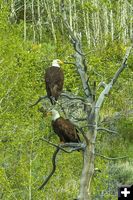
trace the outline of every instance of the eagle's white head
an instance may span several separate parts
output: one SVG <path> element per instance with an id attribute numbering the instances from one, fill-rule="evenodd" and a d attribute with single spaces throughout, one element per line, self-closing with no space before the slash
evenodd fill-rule
<path id="1" fill-rule="evenodd" d="M 55 67 L 60 67 L 60 64 L 64 64 L 63 63 L 61 60 L 57 59 L 56 59 L 52 61 L 52 66 Z"/>
<path id="2" fill-rule="evenodd" d="M 52 114 L 52 120 L 54 121 L 60 117 L 60 116 L 57 110 L 53 109 L 51 110 Z"/>

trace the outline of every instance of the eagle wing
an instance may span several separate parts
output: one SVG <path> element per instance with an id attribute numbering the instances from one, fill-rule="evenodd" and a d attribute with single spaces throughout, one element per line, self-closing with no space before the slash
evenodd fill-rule
<path id="1" fill-rule="evenodd" d="M 54 130 L 57 135 L 59 136 L 61 141 L 66 142 L 78 142 L 76 143 L 80 142 L 80 139 L 77 133 L 75 126 L 68 120 L 61 117 L 60 118 L 56 120 L 56 121 L 52 123 L 53 127 Z"/>
<path id="2" fill-rule="evenodd" d="M 62 91 L 63 88 L 64 78 L 63 70 L 61 68 L 55 67 L 51 67 L 47 69 L 45 75 L 45 81 L 47 94 L 49 98 L 52 97 L 56 98 L 54 99 L 57 100 Z"/>

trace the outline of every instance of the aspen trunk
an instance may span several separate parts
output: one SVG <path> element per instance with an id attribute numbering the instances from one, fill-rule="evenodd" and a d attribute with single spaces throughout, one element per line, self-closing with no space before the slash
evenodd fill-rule
<path id="1" fill-rule="evenodd" d="M 38 0 L 37 3 L 38 16 L 38 20 L 39 32 L 39 42 L 41 42 L 42 38 L 42 23 L 40 11 L 40 1 Z"/>
<path id="2" fill-rule="evenodd" d="M 108 19 L 108 11 L 106 6 L 104 6 L 104 20 L 105 18 L 104 25 L 104 34 L 105 38 L 104 36 L 105 44 L 106 46 L 107 40 L 108 39 L 106 39 L 109 32 L 108 29 L 109 20 Z"/>
<path id="3" fill-rule="evenodd" d="M 81 1 L 83 13 L 83 19 L 85 32 L 88 45 L 89 47 L 90 45 L 90 39 L 89 26 L 89 18 L 88 13 L 85 12 L 84 7 L 84 1 L 83 0 Z"/>
<path id="4" fill-rule="evenodd" d="M 79 28 L 78 30 L 78 18 L 77 14 L 76 1 L 74 0 L 74 4 L 73 2 L 74 8 L 74 14 L 73 19 L 74 23 L 73 21 L 74 27 L 75 32 L 78 32 Z"/>
<path id="5" fill-rule="evenodd" d="M 48 1 L 44 0 L 44 3 L 45 7 L 49 20 L 51 23 L 51 28 L 54 40 L 55 43 L 57 43 L 56 33 L 55 30 L 52 17 L 51 12 L 49 7 L 49 3 L 46 2 Z"/>
<path id="6" fill-rule="evenodd" d="M 69 23 L 72 30 L 73 30 L 72 21 L 72 5 L 71 0 L 69 0 Z"/>
<path id="7" fill-rule="evenodd" d="M 110 13 L 110 17 L 111 31 L 111 36 L 113 42 L 114 39 L 114 30 L 113 17 L 113 11 L 111 9 Z"/>
<path id="8" fill-rule="evenodd" d="M 27 10 L 26 0 L 24 0 L 24 41 L 26 41 L 27 34 L 26 29 L 26 8 Z"/>
<path id="9" fill-rule="evenodd" d="M 33 36 L 33 42 L 34 44 L 36 40 L 36 36 L 35 25 L 35 21 L 34 8 L 34 0 L 32 0 L 32 22 Z"/>

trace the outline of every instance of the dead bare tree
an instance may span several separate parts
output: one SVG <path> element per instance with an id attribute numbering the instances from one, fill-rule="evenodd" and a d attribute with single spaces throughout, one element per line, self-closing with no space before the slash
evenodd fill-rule
<path id="1" fill-rule="evenodd" d="M 39 188 L 39 189 L 43 189 L 43 188 L 47 183 L 51 177 L 54 173 L 56 168 L 56 164 L 55 160 L 59 150 L 61 150 L 66 153 L 71 153 L 76 150 L 82 150 L 83 152 L 83 165 L 80 183 L 80 189 L 79 194 L 77 198 L 79 200 L 91 200 L 91 183 L 95 168 L 94 169 L 94 164 L 95 156 L 99 156 L 104 159 L 111 160 L 125 159 L 128 156 L 114 157 L 110 158 L 108 157 L 95 152 L 95 146 L 97 134 L 100 130 L 111 133 L 116 133 L 116 131 L 108 129 L 104 127 L 99 127 L 99 116 L 100 110 L 103 104 L 106 97 L 109 93 L 113 86 L 116 82 L 122 72 L 126 67 L 127 60 L 131 51 L 132 47 L 127 48 L 126 54 L 120 67 L 114 74 L 114 75 L 109 83 L 107 84 L 104 83 L 104 88 L 97 99 L 97 100 L 94 99 L 92 94 L 93 92 L 88 83 L 87 75 L 85 70 L 86 64 L 84 64 L 85 62 L 85 57 L 81 47 L 81 42 L 78 37 L 79 36 L 75 36 L 70 28 L 69 24 L 67 23 L 66 18 L 64 18 L 64 22 L 66 27 L 68 30 L 71 37 L 71 40 L 76 53 L 75 54 L 74 59 L 75 57 L 75 65 L 77 69 L 81 79 L 84 93 L 86 97 L 85 98 L 72 95 L 69 95 L 65 93 L 62 93 L 61 97 L 62 96 L 69 99 L 69 101 L 80 101 L 84 104 L 86 109 L 83 111 L 86 112 L 86 118 L 77 119 L 79 120 L 77 121 L 86 121 L 86 125 L 87 131 L 83 131 L 83 127 L 79 127 L 79 129 L 82 133 L 84 137 L 84 143 L 78 144 L 74 143 L 65 144 L 61 146 L 62 145 L 56 145 L 42 137 L 42 141 L 43 140 L 56 148 L 52 158 L 53 167 L 52 170 L 46 179 L 43 183 Z M 42 99 L 46 99 L 48 97 L 46 96 L 42 97 L 41 97 L 31 106 L 34 106 L 38 104 Z M 66 150 L 63 148 L 67 147 L 71 148 L 70 150 Z"/>
<path id="2" fill-rule="evenodd" d="M 104 89 L 103 90 L 99 96 L 96 101 L 93 97 L 93 91 L 90 87 L 89 82 L 89 80 L 87 76 L 86 69 L 85 55 L 82 49 L 81 38 L 79 34 L 72 31 L 71 26 L 70 26 L 67 19 L 65 9 L 64 0 L 62 0 L 62 4 L 61 4 L 64 23 L 67 30 L 71 39 L 71 42 L 75 51 L 75 56 L 74 54 L 75 62 L 75 67 L 76 67 L 81 79 L 84 93 L 86 97 L 86 101 L 88 101 L 89 106 L 86 105 L 86 110 L 85 110 L 87 117 L 86 123 L 88 124 L 88 131 L 85 134 L 86 143 L 86 147 L 84 151 L 84 160 L 80 184 L 80 189 L 78 197 L 78 200 L 90 200 L 91 198 L 91 189 L 90 191 L 92 176 L 93 178 L 94 168 L 95 150 L 95 146 L 97 134 L 101 127 L 98 127 L 100 109 L 104 102 L 105 98 L 109 93 L 113 86 L 124 69 L 125 69 L 127 60 L 132 48 L 133 47 L 128 48 L 122 63 L 121 67 L 117 70 L 109 83 L 104 85 Z M 102 128 L 106 131 L 114 132 L 112 131 L 114 130 L 108 130 L 103 127 Z M 91 111 L 90 108 L 90 103 L 91 105 Z M 89 125 L 90 123 L 91 125 L 90 127 Z"/>
<path id="3" fill-rule="evenodd" d="M 80 200 L 92 200 L 91 191 L 91 182 L 93 177 L 94 171 L 94 164 L 95 156 L 99 156 L 104 159 L 113 160 L 122 159 L 126 157 L 124 156 L 117 158 L 110 158 L 106 156 L 99 154 L 95 152 L 95 147 L 97 135 L 100 130 L 103 130 L 110 133 L 117 133 L 113 130 L 111 130 L 104 127 L 99 127 L 99 116 L 100 110 L 103 104 L 106 97 L 109 93 L 117 81 L 119 77 L 122 72 L 126 67 L 127 60 L 131 52 L 132 46 L 127 49 L 125 56 L 120 67 L 114 74 L 110 82 L 106 84 L 102 81 L 98 87 L 103 86 L 103 90 L 96 100 L 95 95 L 96 86 L 94 80 L 94 86 L 95 87 L 91 88 L 87 72 L 86 56 L 82 48 L 81 35 L 76 32 L 72 29 L 71 24 L 67 18 L 67 14 L 66 16 L 64 1 L 62 0 L 61 3 L 62 16 L 62 20 L 67 31 L 71 42 L 75 51 L 74 57 L 75 61 L 73 64 L 76 68 L 82 83 L 83 92 L 84 94 L 84 98 L 62 93 L 62 96 L 69 99 L 70 101 L 75 100 L 81 101 L 84 106 L 84 112 L 86 117 L 78 119 L 76 120 L 81 121 L 85 121 L 85 131 L 83 126 L 79 128 L 83 135 L 84 139 L 84 145 L 77 146 L 80 144 L 75 144 L 75 146 L 83 150 L 83 165 L 81 177 L 80 182 L 80 188 L 79 193 L 77 199 Z M 67 153 L 64 149 L 66 146 L 60 147 L 54 144 L 53 146 L 57 148 L 54 153 L 53 158 L 53 169 L 51 173 L 45 181 L 40 187 L 39 189 L 42 189 L 49 179 L 54 172 L 55 168 L 56 168 L 55 163 L 55 159 L 57 154 L 60 149 Z M 34 105 L 38 104 L 42 99 L 47 99 L 46 95 L 45 97 L 40 97 L 38 101 Z M 67 147 L 75 148 L 72 143 L 67 146 Z M 72 152 L 73 150 L 69 151 Z"/>

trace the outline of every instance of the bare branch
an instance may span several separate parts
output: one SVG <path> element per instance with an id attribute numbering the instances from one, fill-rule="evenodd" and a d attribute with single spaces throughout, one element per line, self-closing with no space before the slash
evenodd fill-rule
<path id="1" fill-rule="evenodd" d="M 61 150 L 67 153 L 69 153 L 69 152 L 58 145 L 53 143 L 48 140 L 44 138 L 40 138 L 40 140 L 42 140 L 55 147 L 60 149 Z"/>
<path id="2" fill-rule="evenodd" d="M 85 98 L 77 96 L 71 96 L 65 93 L 63 93 L 60 95 L 68 98 L 68 99 L 73 100 L 78 100 L 82 101 L 82 103 L 86 105 L 91 106 L 92 104 L 88 102 L 85 102 Z"/>
<path id="3" fill-rule="evenodd" d="M 63 62 L 66 64 L 75 65 L 75 63 L 66 61 Z"/>
<path id="4" fill-rule="evenodd" d="M 39 138 L 42 140 L 55 147 L 59 147 L 58 148 L 66 153 L 72 153 L 74 151 L 80 150 L 84 150 L 85 146 L 85 144 L 81 143 L 70 143 L 58 144 L 60 145 L 55 144 L 44 138 Z M 66 150 L 62 147 L 72 147 L 72 149 L 68 150 Z"/>
<path id="5" fill-rule="evenodd" d="M 119 132 L 117 132 L 106 128 L 100 127 L 96 129 L 98 130 L 96 131 L 108 131 L 106 132 L 117 134 Z"/>
<path id="6" fill-rule="evenodd" d="M 41 96 L 43 97 L 39 97 L 39 99 L 33 104 L 29 106 L 32 107 L 36 105 L 42 100 L 48 98 L 47 96 Z"/>
<path id="7" fill-rule="evenodd" d="M 85 150 L 83 149 L 87 146 L 83 143 L 63 143 L 65 144 L 60 144 L 60 147 L 73 147 L 75 148 L 71 150 L 73 151 L 78 150 Z"/>
<path id="8" fill-rule="evenodd" d="M 116 160 L 128 158 L 128 156 L 118 157 L 109 157 L 102 155 L 98 153 L 95 153 L 96 156 L 99 156 L 105 159 L 110 160 Z"/>
<path id="9" fill-rule="evenodd" d="M 74 151 L 80 150 L 84 150 L 86 145 L 82 143 L 66 143 L 58 145 L 55 144 L 51 142 L 44 138 L 42 138 L 40 139 L 46 142 L 55 147 L 56 147 L 56 149 L 54 153 L 53 152 L 52 162 L 53 166 L 52 170 L 46 179 L 43 183 L 38 189 L 40 190 L 44 188 L 44 187 L 47 183 L 51 177 L 54 173 L 56 169 L 56 157 L 59 151 L 60 150 L 64 151 L 66 153 L 72 153 Z M 68 151 L 63 149 L 62 147 L 73 147 L 72 149 Z"/>
<path id="10" fill-rule="evenodd" d="M 91 127 L 96 127 L 96 125 L 94 124 L 89 124 L 80 128 L 83 128 L 81 129 Z"/>
<path id="11" fill-rule="evenodd" d="M 74 120 L 81 121 L 86 121 L 88 119 L 86 118 L 77 118 L 72 115 L 71 115 Z"/>
<path id="12" fill-rule="evenodd" d="M 91 107 L 91 104 L 87 102 L 85 102 L 85 99 L 81 97 L 77 96 L 74 97 L 69 95 L 65 93 L 62 93 L 61 96 L 66 97 L 69 99 L 74 100 L 78 100 L 82 101 L 85 105 L 90 105 Z M 49 98 L 46 96 L 48 95 L 44 96 L 39 97 L 39 99 L 33 104 L 29 106 L 32 107 L 36 105 L 41 101 L 44 99 Z M 58 102 L 55 103 L 60 104 Z"/>
<path id="13" fill-rule="evenodd" d="M 61 93 L 61 96 L 67 97 L 68 99 L 73 100 L 78 100 L 85 101 L 85 99 L 81 97 L 77 96 L 74 97 L 69 95 L 65 93 Z"/>
<path id="14" fill-rule="evenodd" d="M 94 69 L 93 70 L 94 74 L 95 74 L 100 77 L 101 77 L 102 81 L 103 80 L 103 76 L 100 74 Z"/>
<path id="15" fill-rule="evenodd" d="M 59 147 L 56 147 L 56 149 L 54 153 L 53 152 L 52 162 L 53 166 L 52 170 L 46 179 L 43 183 L 38 189 L 40 190 L 44 188 L 44 187 L 47 183 L 51 177 L 54 173 L 56 169 L 56 157 L 60 149 Z"/>
<path id="16" fill-rule="evenodd" d="M 102 81 L 102 83 L 101 81 L 98 85 L 97 91 L 100 87 L 104 87 L 105 88 L 106 87 L 106 83 Z"/>
<path id="17" fill-rule="evenodd" d="M 120 74 L 124 69 L 126 67 L 126 63 L 129 55 L 131 51 L 132 47 L 129 47 L 127 50 L 121 66 L 117 71 L 112 79 L 109 84 L 106 85 L 105 88 L 101 93 L 97 101 L 95 107 L 95 109 L 96 117 L 102 104 L 106 95 L 108 95 L 108 94 L 112 88 L 112 87 L 117 80 Z"/>
<path id="18" fill-rule="evenodd" d="M 114 76 L 111 82 L 112 82 L 112 85 L 114 85 L 114 84 L 117 80 L 122 71 L 125 69 L 128 57 L 129 57 L 131 50 L 133 47 L 133 46 L 132 46 L 127 49 L 127 50 L 124 58 L 121 66 L 117 71 Z"/>

